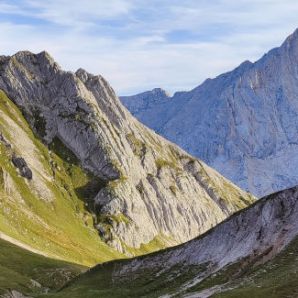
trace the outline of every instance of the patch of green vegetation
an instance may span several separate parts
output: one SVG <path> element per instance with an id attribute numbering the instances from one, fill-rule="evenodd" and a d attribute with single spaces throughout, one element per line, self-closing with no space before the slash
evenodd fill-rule
<path id="1" fill-rule="evenodd" d="M 185 267 L 181 266 L 174 266 L 169 269 L 163 268 L 162 264 L 156 266 L 155 268 L 145 269 L 140 273 L 136 274 L 117 276 L 117 269 L 120 269 L 122 265 L 125 265 L 126 261 L 121 261 L 111 262 L 96 267 L 87 273 L 82 275 L 77 279 L 70 283 L 60 291 L 50 296 L 56 297 L 69 297 L 78 298 L 83 296 L 87 298 L 106 297 L 112 298 L 129 297 L 140 297 L 153 298 L 160 297 L 166 294 L 170 294 L 174 293 L 186 282 L 190 280 L 197 274 L 205 270 L 206 265 L 196 266 L 189 266 Z"/>
<path id="2" fill-rule="evenodd" d="M 5 294 L 9 289 L 16 290 L 26 295 L 36 294 L 41 293 L 47 289 L 52 290 L 61 288 L 65 283 L 87 269 L 85 267 L 60 261 L 47 258 L 33 253 L 0 239 L 0 295 Z"/>
<path id="3" fill-rule="evenodd" d="M 119 213 L 117 214 L 111 215 L 111 217 L 114 221 L 118 223 L 122 223 L 122 222 L 128 225 L 129 224 L 131 223 L 131 220 L 125 215 L 121 213 Z"/>
<path id="4" fill-rule="evenodd" d="M 120 213 L 114 214 L 104 214 L 100 213 L 96 215 L 96 226 L 99 232 L 100 237 L 105 241 L 110 241 L 114 239 L 113 228 L 122 224 L 128 225 L 131 224 L 131 220 L 124 214 Z"/>
<path id="5" fill-rule="evenodd" d="M 239 210 L 244 208 L 250 205 L 256 201 L 256 198 L 250 194 L 243 191 L 237 187 L 229 181 L 220 175 L 212 169 L 211 169 L 199 161 L 196 161 L 200 164 L 199 176 L 201 177 L 201 181 L 205 186 L 209 190 L 213 192 L 219 199 L 219 203 L 223 206 L 225 206 L 231 210 Z"/>
<path id="6" fill-rule="evenodd" d="M 56 171 L 59 167 L 61 173 L 61 168 L 65 169 L 66 173 L 70 178 L 73 186 L 78 197 L 84 202 L 88 203 L 89 200 L 94 198 L 101 189 L 106 186 L 106 182 L 92 174 L 90 171 L 83 170 L 78 159 L 75 154 L 62 143 L 61 140 L 55 137 L 49 147 L 55 154 L 59 156 L 62 162 L 58 163 L 53 162 L 52 164 Z"/>
<path id="7" fill-rule="evenodd" d="M 121 272 L 121 267 L 132 261 L 126 260 L 116 261 L 97 266 L 67 285 L 60 291 L 51 295 L 52 297 L 78 298 L 83 296 L 87 298 L 104 297 L 118 298 L 123 297 L 146 297 L 150 298 L 173 294 L 173 297 L 181 297 L 185 295 L 195 295 L 206 289 L 209 289 L 215 286 L 222 286 L 220 293 L 212 295 L 212 297 L 221 298 L 261 298 L 268 297 L 272 298 L 291 297 L 297 297 L 298 289 L 298 274 L 297 270 L 298 260 L 298 236 L 286 249 L 276 256 L 273 260 L 261 265 L 253 266 L 249 263 L 249 258 L 226 267 L 190 288 L 185 292 L 181 292 L 182 287 L 197 278 L 209 268 L 212 264 L 202 264 L 199 266 L 174 266 L 169 269 L 163 268 L 163 263 L 147 270 L 145 269 L 137 273 L 127 272 L 128 275 L 117 276 L 117 272 Z M 145 259 L 151 256 L 141 256 L 138 261 Z"/>
<path id="8" fill-rule="evenodd" d="M 4 187 L 4 176 L 2 175 L 4 175 L 2 167 L 0 167 L 0 189 L 3 189 Z"/>
<path id="9" fill-rule="evenodd" d="M 128 141 L 131 146 L 133 151 L 135 155 L 139 157 L 143 157 L 146 151 L 146 147 L 144 142 L 143 142 L 137 138 L 136 137 L 133 133 L 130 133 L 126 135 Z"/>
<path id="10" fill-rule="evenodd" d="M 141 245 L 139 248 L 136 248 L 130 247 L 123 243 L 122 244 L 126 251 L 130 253 L 131 255 L 138 256 L 145 255 L 149 253 L 157 251 L 169 247 L 168 242 L 169 244 L 172 240 L 170 238 L 163 235 L 159 235 L 157 236 L 149 242 Z"/>
<path id="11" fill-rule="evenodd" d="M 11 101 L 10 101 L 2 90 L 0 90 L 0 106 L 1 110 L 15 122 L 19 124 L 22 124 L 22 122 L 21 118 L 23 118 L 23 116 L 22 114 Z"/>
<path id="12" fill-rule="evenodd" d="M 155 163 L 158 170 L 159 170 L 164 167 L 170 167 L 170 168 L 178 170 L 179 168 L 177 162 L 173 160 L 170 160 L 159 158 L 155 160 Z"/>
<path id="13" fill-rule="evenodd" d="M 250 268 L 246 273 L 235 280 L 227 287 L 231 289 L 213 296 L 215 297 L 220 298 L 252 298 L 250 297 L 259 298 L 268 297 L 272 298 L 291 297 L 298 297 L 298 257 L 297 259 L 298 251 L 298 238 L 296 238 L 290 245 L 273 259 L 273 260 L 261 265 Z"/>
<path id="14" fill-rule="evenodd" d="M 171 185 L 169 188 L 174 195 L 176 196 L 177 190 L 178 190 L 176 186 L 175 185 Z"/>
<path id="15" fill-rule="evenodd" d="M 0 187 L 0 231 L 32 247 L 40 250 L 52 257 L 90 266 L 105 261 L 118 258 L 123 256 L 105 244 L 98 235 L 98 231 L 93 227 L 93 216 L 86 208 L 84 199 L 91 195 L 101 187 L 101 182 L 81 169 L 74 155 L 58 142 L 52 146 L 52 152 L 33 134 L 22 114 L 14 104 L 6 97 L 4 93 L 0 91 L 0 114 L 4 116 L 0 118 L 0 130 L 7 141 L 13 145 L 13 149 L 22 156 L 22 148 L 18 148 L 14 133 L 15 129 L 10 126 L 9 119 L 18 126 L 18 130 L 34 145 L 34 157 L 43 167 L 38 166 L 38 171 L 34 172 L 32 182 L 21 177 L 11 162 L 11 149 L 0 143 L 0 167 L 5 173 L 5 177 L 9 178 L 9 188 Z M 40 196 L 39 187 L 35 183 L 42 184 L 53 199 L 46 200 Z"/>
<path id="16" fill-rule="evenodd" d="M 112 225 L 114 221 L 116 224 L 123 223 L 127 224 L 127 225 L 131 223 L 131 220 L 125 215 L 121 213 L 116 213 L 118 214 L 101 214 L 98 216 L 99 222 L 111 225 Z"/>
<path id="17" fill-rule="evenodd" d="M 121 175 L 119 179 L 112 180 L 108 182 L 107 187 L 111 189 L 115 189 L 117 187 L 121 184 L 128 180 L 127 176 L 123 175 Z"/>
<path id="18" fill-rule="evenodd" d="M 240 267 L 238 263 L 230 265 L 229 265 L 224 268 L 219 272 L 215 273 L 208 277 L 204 279 L 199 283 L 188 289 L 187 292 L 199 292 L 206 289 L 212 288 L 213 286 L 222 285 L 232 280 L 234 276 L 239 274 L 241 269 L 241 265 Z"/>

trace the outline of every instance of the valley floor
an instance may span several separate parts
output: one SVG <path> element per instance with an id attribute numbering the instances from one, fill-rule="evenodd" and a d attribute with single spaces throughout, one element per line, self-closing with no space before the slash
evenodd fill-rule
<path id="1" fill-rule="evenodd" d="M 87 269 L 86 267 L 44 257 L 28 251 L 11 243 L 1 239 L 0 242 L 0 297 L 18 297 L 16 296 L 9 296 L 9 293 L 21 293 L 24 295 L 28 295 L 33 296 L 53 290 L 57 290 L 70 280 Z"/>

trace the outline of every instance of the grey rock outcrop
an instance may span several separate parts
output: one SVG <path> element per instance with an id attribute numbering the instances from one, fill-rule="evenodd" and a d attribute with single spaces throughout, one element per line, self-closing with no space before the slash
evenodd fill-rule
<path id="1" fill-rule="evenodd" d="M 145 127 L 132 117 L 122 105 L 109 84 L 100 76 L 94 76 L 81 69 L 75 73 L 63 71 L 53 59 L 45 52 L 36 55 L 29 52 L 20 52 L 10 57 L 0 56 L 0 88 L 10 97 L 23 113 L 34 131 L 45 142 L 50 145 L 59 140 L 74 154 L 84 168 L 103 181 L 101 189 L 93 199 L 92 206 L 96 226 L 104 240 L 110 245 L 121 251 L 130 252 L 132 248 L 138 248 L 151 242 L 156 244 L 156 249 L 186 241 L 204 232 L 234 212 L 250 204 L 255 199 L 232 184 L 213 170 Z"/>
<path id="2" fill-rule="evenodd" d="M 298 165 L 297 151 L 298 147 L 298 106 L 297 102 L 298 90 L 298 29 L 278 48 L 271 50 L 258 61 L 254 63 L 246 61 L 232 71 L 221 75 L 213 79 L 207 79 L 203 84 L 188 92 L 177 93 L 165 99 L 162 95 L 159 101 L 147 91 L 145 100 L 143 94 L 130 97 L 123 97 L 123 102 L 139 120 L 157 132 L 180 146 L 191 154 L 198 157 L 242 188 L 247 190 L 260 197 L 270 193 L 296 185 L 298 181 L 297 169 Z"/>
<path id="3" fill-rule="evenodd" d="M 10 291 L 7 293 L 3 295 L 0 296 L 3 298 L 31 298 L 33 297 L 26 296 L 19 292 L 15 290 L 11 290 L 13 291 Z"/>
<path id="4" fill-rule="evenodd" d="M 30 168 L 28 166 L 24 158 L 16 156 L 14 153 L 12 156 L 12 162 L 19 171 L 21 176 L 27 178 L 29 180 L 33 179 L 32 178 L 32 172 Z"/>
<path id="5" fill-rule="evenodd" d="M 9 148 L 10 150 L 11 160 L 13 164 L 18 170 L 21 176 L 29 180 L 31 180 L 33 175 L 32 171 L 29 167 L 27 163 L 24 158 L 16 155 L 15 152 L 13 152 L 11 144 L 6 140 L 1 132 L 0 133 L 0 142 L 4 144 L 8 150 Z"/>

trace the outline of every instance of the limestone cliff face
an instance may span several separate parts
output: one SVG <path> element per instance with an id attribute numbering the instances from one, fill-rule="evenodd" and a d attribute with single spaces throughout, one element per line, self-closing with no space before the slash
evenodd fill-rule
<path id="1" fill-rule="evenodd" d="M 174 142 L 191 154 L 201 159 L 241 187 L 248 190 L 256 195 L 261 196 L 296 185 L 298 181 L 297 169 L 298 163 L 297 153 L 298 145 L 298 104 L 297 100 L 298 92 L 298 30 L 286 39 L 281 47 L 271 50 L 258 61 L 254 63 L 247 61 L 243 63 L 233 71 L 223 74 L 213 79 L 206 80 L 203 84 L 188 92 L 177 93 L 166 99 L 162 96 L 159 100 L 147 93 L 145 100 L 143 95 L 123 98 L 123 102 L 139 120 L 170 140 Z M 136 99 L 147 104 L 135 105 Z"/>
<path id="2" fill-rule="evenodd" d="M 298 228 L 298 187 L 267 196 L 246 209 L 242 210 L 200 237 L 176 247 L 145 256 L 129 260 L 111 262 L 97 266 L 60 292 L 66 297 L 90 288 L 106 295 L 113 292 L 113 297 L 120 297 L 124 293 L 129 293 L 130 297 L 198 297 L 202 298 L 211 297 L 215 293 L 220 293 L 240 288 L 234 294 L 221 297 L 242 297 L 244 292 L 248 297 L 295 297 L 297 292 L 297 267 L 291 268 L 289 261 L 297 263 L 296 259 Z M 268 261 L 273 259 L 277 260 L 271 266 L 263 265 Z M 269 295 L 262 296 L 261 285 L 270 290 L 263 292 Z M 280 282 L 283 282 L 284 288 L 280 288 Z M 286 247 L 286 252 L 281 253 Z M 288 285 L 284 280 L 289 280 Z M 287 285 L 289 290 L 285 291 Z M 265 279 L 266 283 L 262 283 Z"/>
<path id="3" fill-rule="evenodd" d="M 20 52 L 10 57 L 0 56 L 0 87 L 15 103 L 29 122 L 34 132 L 51 148 L 57 148 L 57 144 L 65 146 L 78 160 L 82 167 L 99 179 L 85 186 L 97 190 L 92 196 L 88 192 L 85 196 L 89 211 L 93 212 L 95 224 L 101 237 L 110 245 L 121 251 L 133 254 L 135 249 L 148 244 L 152 250 L 186 241 L 204 232 L 224 219 L 229 215 L 253 202 L 254 198 L 232 184 L 213 170 L 145 127 L 132 117 L 122 105 L 109 84 L 100 76 L 94 76 L 81 69 L 75 73 L 63 71 L 45 51 L 36 55 L 29 52 Z"/>

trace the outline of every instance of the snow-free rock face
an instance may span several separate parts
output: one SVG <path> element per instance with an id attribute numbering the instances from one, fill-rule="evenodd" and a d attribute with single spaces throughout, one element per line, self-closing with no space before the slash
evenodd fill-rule
<path id="1" fill-rule="evenodd" d="M 63 71 L 45 51 L 36 55 L 29 52 L 20 52 L 10 57 L 0 56 L 0 87 L 14 102 L 26 117 L 35 133 L 54 151 L 62 155 L 70 162 L 76 158 L 79 164 L 97 178 L 84 186 L 84 195 L 88 209 L 94 213 L 94 221 L 101 237 L 110 245 L 121 251 L 134 254 L 136 248 L 152 251 L 159 248 L 186 241 L 202 233 L 236 211 L 250 204 L 255 199 L 238 188 L 201 162 L 193 158 L 173 144 L 160 137 L 134 119 L 122 105 L 107 82 L 100 76 L 94 76 L 81 69 L 75 73 Z M 65 156 L 65 151 L 70 151 L 69 157 Z"/>
<path id="2" fill-rule="evenodd" d="M 134 96 L 125 96 L 121 97 L 121 101 L 130 112 L 138 118 L 140 115 L 140 119 L 146 126 L 148 122 L 150 128 L 154 129 L 157 132 L 160 127 L 160 121 L 163 121 L 163 114 L 157 113 L 160 111 L 156 107 L 156 105 L 164 104 L 168 103 L 171 98 L 166 92 L 166 91 L 160 88 L 155 88 L 155 89 L 138 94 Z M 157 112 L 156 116 L 149 112 L 147 116 L 146 110 L 147 112 L 153 110 Z"/>
<path id="3" fill-rule="evenodd" d="M 43 144 L 33 133 L 30 127 L 20 111 L 4 93 L 0 90 L 0 238 L 13 243 L 30 251 L 50 257 L 90 266 L 105 261 L 124 256 L 114 250 L 98 237 L 98 231 L 94 228 L 92 214 L 85 209 L 82 190 L 86 189 L 84 185 L 96 179 L 70 160 L 71 155 L 64 150 L 64 156 L 58 155 Z M 14 279 L 4 268 L 3 259 L 8 258 L 3 251 L 2 243 L 0 240 L 0 261 L 1 273 L 8 278 Z M 5 281 L 0 276 L 0 297 L 2 285 Z"/>
<path id="4" fill-rule="evenodd" d="M 259 196 L 290 187 L 298 183 L 298 175 L 296 170 L 298 166 L 298 107 L 298 30 L 286 39 L 281 47 L 272 50 L 258 61 L 254 63 L 247 61 L 231 72 L 223 74 L 214 79 L 208 79 L 203 84 L 188 92 L 177 93 L 172 97 L 151 100 L 149 92 L 146 97 L 147 106 L 134 104 L 139 96 L 125 97 L 123 102 L 139 120 L 159 133 L 180 146 L 191 154 L 198 157 L 217 170 L 223 175 L 241 187 Z M 140 99 L 143 103 L 143 93 Z"/>
<path id="5" fill-rule="evenodd" d="M 246 209 L 242 210 L 200 237 L 182 245 L 149 255 L 129 260 L 111 262 L 95 267 L 72 283 L 61 292 L 59 297 L 71 297 L 83 293 L 96 293 L 103 296 L 123 297 L 125 294 L 130 297 L 191 297 L 202 298 L 211 297 L 214 293 L 232 290 L 237 287 L 245 289 L 245 283 L 251 282 L 246 277 L 252 272 L 251 278 L 256 278 L 255 288 L 258 288 L 258 280 L 261 284 L 262 277 L 270 274 L 274 268 L 263 264 L 275 258 L 275 269 L 279 260 L 291 257 L 293 261 L 297 259 L 297 255 L 293 255 L 293 247 L 297 252 L 298 220 L 298 186 L 269 196 L 262 199 Z M 264 284 L 264 288 L 269 287 L 273 295 L 250 295 L 241 295 L 241 290 L 235 295 L 223 297 L 295 297 L 298 295 L 278 295 L 277 285 L 280 283 L 276 277 L 280 276 L 291 281 L 292 291 L 287 293 L 297 293 L 297 267 L 292 269 L 285 261 L 282 267 L 277 267 L 270 283 Z M 278 255 L 284 248 L 288 254 Z M 86 294 L 86 298 L 93 296 Z"/>

